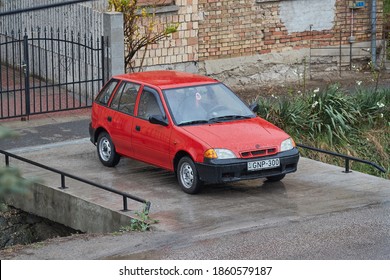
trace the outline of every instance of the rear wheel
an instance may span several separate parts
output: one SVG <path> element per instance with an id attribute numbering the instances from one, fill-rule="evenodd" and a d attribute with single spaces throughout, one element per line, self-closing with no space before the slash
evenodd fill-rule
<path id="1" fill-rule="evenodd" d="M 97 142 L 97 150 L 99 158 L 103 165 L 107 166 L 108 167 L 113 167 L 117 165 L 119 163 L 120 157 L 115 151 L 115 147 L 108 133 L 104 132 L 103 132 L 99 134 Z"/>
<path id="2" fill-rule="evenodd" d="M 272 182 L 276 182 L 282 180 L 285 176 L 285 174 L 281 174 L 281 175 L 272 176 L 266 177 L 267 179 L 267 181 Z"/>
<path id="3" fill-rule="evenodd" d="M 198 177 L 198 173 L 196 169 L 195 165 L 191 158 L 187 157 L 182 157 L 184 158 L 181 158 L 178 164 L 177 171 L 177 177 L 179 184 L 184 192 L 191 194 L 195 194 L 199 192 L 201 188 L 201 182 Z"/>

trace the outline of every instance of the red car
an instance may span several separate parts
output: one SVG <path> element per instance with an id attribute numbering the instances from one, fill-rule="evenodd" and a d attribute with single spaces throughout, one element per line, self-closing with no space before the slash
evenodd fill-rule
<path id="1" fill-rule="evenodd" d="M 270 181 L 278 181 L 284 178 L 285 174 L 296 171 L 299 158 L 299 153 L 292 138 L 280 129 L 259 117 L 225 85 L 209 77 L 174 71 L 149 71 L 115 76 L 104 86 L 93 103 L 90 127 L 90 139 L 97 147 L 98 156 L 103 165 L 110 167 L 116 166 L 122 156 L 142 161 L 174 172 L 183 191 L 192 194 L 199 192 L 203 183 L 219 183 L 266 177 Z"/>

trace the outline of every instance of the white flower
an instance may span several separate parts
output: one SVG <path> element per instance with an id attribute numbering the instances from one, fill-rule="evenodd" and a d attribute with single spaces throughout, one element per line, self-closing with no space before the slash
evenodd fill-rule
<path id="1" fill-rule="evenodd" d="M 313 90 L 314 93 L 317 93 L 321 90 L 319 88 L 315 88 L 317 89 Z"/>
<path id="2" fill-rule="evenodd" d="M 356 81 L 356 82 L 359 87 L 362 83 L 362 81 Z"/>
<path id="3" fill-rule="evenodd" d="M 377 102 L 377 104 L 375 104 L 379 107 L 377 108 L 383 108 L 385 105 L 383 103 Z"/>
<path id="4" fill-rule="evenodd" d="M 383 118 L 384 116 L 382 112 L 380 115 L 380 118 Z"/>
<path id="5" fill-rule="evenodd" d="M 318 101 L 315 101 L 312 105 L 311 107 L 314 108 L 318 105 Z"/>

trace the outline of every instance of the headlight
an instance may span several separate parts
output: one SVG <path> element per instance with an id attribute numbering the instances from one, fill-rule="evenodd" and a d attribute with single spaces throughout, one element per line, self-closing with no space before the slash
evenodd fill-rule
<path id="1" fill-rule="evenodd" d="M 284 152 L 282 151 L 287 151 L 293 149 L 295 146 L 295 144 L 293 140 L 291 139 L 293 138 L 289 138 L 285 140 L 281 143 L 281 151 Z"/>
<path id="2" fill-rule="evenodd" d="M 229 159 L 236 158 L 235 154 L 231 151 L 227 149 L 209 149 L 204 153 L 204 157 L 206 158 L 213 159 Z"/>

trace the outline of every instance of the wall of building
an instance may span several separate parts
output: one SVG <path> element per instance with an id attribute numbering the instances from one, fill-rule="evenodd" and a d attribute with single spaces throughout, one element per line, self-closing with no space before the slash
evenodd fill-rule
<path id="1" fill-rule="evenodd" d="M 325 69 L 333 69 L 342 63 L 347 65 L 348 61 L 341 61 L 336 57 L 340 52 L 332 52 L 332 46 L 349 48 L 352 36 L 354 41 L 354 55 L 361 57 L 369 57 L 369 51 L 361 52 L 362 48 L 367 50 L 370 44 L 370 33 L 371 25 L 370 21 L 371 1 L 366 1 L 366 7 L 354 10 L 350 9 L 350 1 L 340 0 L 178 0 L 174 2 L 179 8 L 177 13 L 162 15 L 163 23 L 180 22 L 179 32 L 153 46 L 145 55 L 144 69 L 163 68 L 188 70 L 214 76 L 233 86 L 243 86 L 273 82 L 282 82 L 297 80 L 306 71 L 307 63 L 316 63 L 315 59 L 309 59 L 310 48 L 320 48 L 321 58 L 316 59 L 321 62 L 325 60 L 333 66 Z M 378 11 L 380 15 L 382 7 L 382 1 L 378 1 Z M 324 55 L 328 50 L 333 54 L 328 56 Z M 142 60 L 138 57 L 137 64 Z M 342 57 L 347 52 L 343 50 Z M 378 30 L 378 39 L 381 31 Z"/>
<path id="2" fill-rule="evenodd" d="M 101 0 L 95 2 L 89 3 L 71 5 L 48 9 L 39 10 L 7 16 L 2 18 L 0 22 L 0 33 L 10 33 L 13 29 L 16 33 L 20 30 L 30 32 L 31 29 L 36 30 L 39 28 L 43 31 L 45 29 L 52 29 L 56 31 L 64 32 L 66 29 L 68 32 L 72 31 L 76 34 L 86 34 L 93 35 L 94 38 L 99 38 L 103 33 L 103 16 L 102 11 L 107 1 Z M 0 11 L 5 11 L 18 10 L 33 7 L 53 4 L 59 2 L 56 0 L 42 0 L 26 1 L 2 0 L 2 5 L 0 5 Z"/>
<path id="3" fill-rule="evenodd" d="M 233 86 L 253 87 L 271 82 L 281 83 L 303 79 L 302 75 L 308 75 L 310 66 L 321 64 L 323 71 L 330 71 L 351 65 L 350 52 L 361 60 L 367 60 L 370 56 L 369 46 L 371 38 L 370 1 L 366 1 L 366 7 L 358 9 L 350 9 L 350 1 L 340 0 L 282 0 L 278 1 L 260 0 L 223 1 L 199 0 L 199 9 L 202 15 L 202 19 L 199 23 L 199 69 L 203 72 L 213 76 Z M 313 48 L 319 50 L 319 54 L 316 58 L 312 52 Z M 382 5 L 379 0 L 378 13 L 380 15 Z M 377 37 L 380 38 L 380 30 Z"/>
<path id="4" fill-rule="evenodd" d="M 162 40 L 158 43 L 151 46 L 150 47 L 144 56 L 144 50 L 139 52 L 135 60 L 135 65 L 141 65 L 143 57 L 145 57 L 143 64 L 146 69 L 162 68 L 177 69 L 193 72 L 197 72 L 197 63 L 199 60 L 199 25 L 200 19 L 198 7 L 198 0 L 176 0 L 174 7 L 177 9 L 168 10 L 168 12 L 157 13 L 158 25 L 162 28 L 172 23 L 180 23 L 178 31 L 167 38 Z"/>
<path id="5" fill-rule="evenodd" d="M 157 15 L 159 29 L 171 23 L 180 23 L 178 31 L 167 38 L 149 47 L 146 52 L 140 51 L 135 59 L 135 66 L 142 66 L 141 70 L 161 68 L 168 69 L 175 69 L 212 75 L 223 80 L 231 85 L 245 85 L 249 83 L 263 83 L 271 81 L 283 82 L 296 79 L 302 73 L 308 60 L 310 48 L 322 48 L 321 54 L 327 46 L 350 46 L 352 38 L 353 44 L 358 43 L 359 48 L 369 46 L 371 25 L 370 20 L 371 1 L 366 0 L 366 7 L 354 10 L 350 9 L 350 1 L 342 0 L 174 0 L 169 0 L 167 4 Z M 73 5 L 63 10 L 53 9 L 46 13 L 42 11 L 32 14 L 23 15 L 22 20 L 12 24 L 12 20 L 0 24 L 0 28 L 9 30 L 13 26 L 17 26 L 46 25 L 62 28 L 65 23 L 67 28 L 102 34 L 102 13 L 107 7 L 107 0 L 99 0 L 81 5 Z M 378 0 L 378 13 L 382 11 L 383 1 Z M 9 7 L 13 5 L 11 0 L 2 1 Z M 91 15 L 83 14 L 86 9 L 92 11 Z M 378 24 L 378 39 L 381 33 L 379 19 Z M 40 3 L 48 3 L 54 0 L 40 0 Z M 329 59 L 335 63 L 342 63 L 333 58 Z M 155 3 L 154 0 L 141 0 L 145 2 Z M 52 20 L 59 18 L 63 19 L 57 23 Z M 359 55 L 370 56 L 367 52 Z"/>

